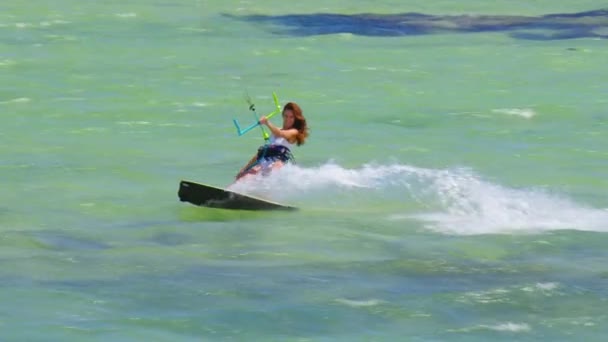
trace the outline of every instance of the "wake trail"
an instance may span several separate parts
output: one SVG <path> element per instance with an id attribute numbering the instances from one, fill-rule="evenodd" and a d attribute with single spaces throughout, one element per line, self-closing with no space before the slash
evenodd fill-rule
<path id="1" fill-rule="evenodd" d="M 316 167 L 304 167 L 289 165 L 275 172 L 270 177 L 257 177 L 233 185 L 230 189 L 241 192 L 271 195 L 279 200 L 292 200 L 304 197 L 323 203 L 347 202 L 351 206 L 365 207 L 372 202 L 390 201 L 393 209 L 396 201 L 404 210 L 387 215 L 388 220 L 416 220 L 424 222 L 427 228 L 443 233 L 461 235 L 548 231 L 569 229 L 589 231 L 608 232 L 608 210 L 579 203 L 563 195 L 536 188 L 512 188 L 489 181 L 467 168 L 440 169 L 423 168 L 401 164 L 382 165 L 368 164 L 352 170 L 331 162 Z"/>

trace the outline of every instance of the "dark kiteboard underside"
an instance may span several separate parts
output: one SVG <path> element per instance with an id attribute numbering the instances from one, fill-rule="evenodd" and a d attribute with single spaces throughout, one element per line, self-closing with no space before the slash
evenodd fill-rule
<path id="1" fill-rule="evenodd" d="M 188 202 L 195 205 L 213 208 L 217 208 L 239 210 L 296 210 L 296 207 L 286 205 L 247 195 L 242 194 L 211 186 L 182 180 L 179 187 L 178 196 L 181 202 Z"/>

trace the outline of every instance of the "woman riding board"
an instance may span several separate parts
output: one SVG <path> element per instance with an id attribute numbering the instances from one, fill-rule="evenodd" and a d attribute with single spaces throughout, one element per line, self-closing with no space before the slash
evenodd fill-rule
<path id="1" fill-rule="evenodd" d="M 282 129 L 273 124 L 264 116 L 259 119 L 260 124 L 266 125 L 272 133 L 269 144 L 261 146 L 256 154 L 239 172 L 236 177 L 236 181 L 247 175 L 252 175 L 278 168 L 289 162 L 293 162 L 293 156 L 290 149 L 295 145 L 299 146 L 305 143 L 309 133 L 306 120 L 300 107 L 295 102 L 289 102 L 284 107 L 282 112 L 283 122 Z"/>

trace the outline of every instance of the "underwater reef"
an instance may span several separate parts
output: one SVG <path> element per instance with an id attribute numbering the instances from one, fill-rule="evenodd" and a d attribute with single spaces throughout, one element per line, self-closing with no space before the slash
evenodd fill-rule
<path id="1" fill-rule="evenodd" d="M 455 33 L 504 32 L 517 39 L 540 40 L 548 40 L 586 38 L 608 38 L 608 8 L 576 13 L 558 13 L 539 16 L 499 15 L 433 15 L 418 13 L 384 14 L 374 14 L 368 13 L 347 15 L 343 14 L 320 13 L 308 14 L 290 14 L 274 16 L 266 15 L 257 15 L 237 16 L 228 14 L 224 15 L 237 20 L 243 20 L 257 24 L 270 25 L 270 31 L 278 35 L 297 36 L 307 36 L 349 33 L 354 35 L 388 37 L 395 37 L 421 35 Z"/>

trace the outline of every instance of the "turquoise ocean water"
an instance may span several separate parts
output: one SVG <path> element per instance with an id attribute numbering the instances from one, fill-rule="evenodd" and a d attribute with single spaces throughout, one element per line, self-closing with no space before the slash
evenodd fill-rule
<path id="1" fill-rule="evenodd" d="M 536 1 L 310 1 L 304 2 L 171 0 L 101 1 L 6 1 L 0 4 L 0 313 L 0 341 L 471 341 L 522 340 L 604 341 L 608 333 L 608 180 L 608 66 L 607 15 L 568 24 L 506 29 L 514 15 L 538 19 L 545 15 L 599 10 L 607 4 L 588 0 L 574 2 Z M 250 213 L 199 208 L 177 201 L 177 187 L 181 178 L 225 187 L 262 141 L 258 131 L 238 138 L 231 119 L 253 120 L 244 97 L 248 92 L 260 113 L 271 111 L 273 90 L 282 102 L 295 101 L 301 105 L 312 129 L 309 141 L 294 152 L 298 163 L 264 179 L 239 185 L 235 188 L 301 207 L 296 213 Z M 361 14 L 422 13 L 417 23 L 432 30 L 395 35 L 396 20 L 366 22 Z M 490 15 L 498 22 L 493 30 L 461 29 Z"/>

